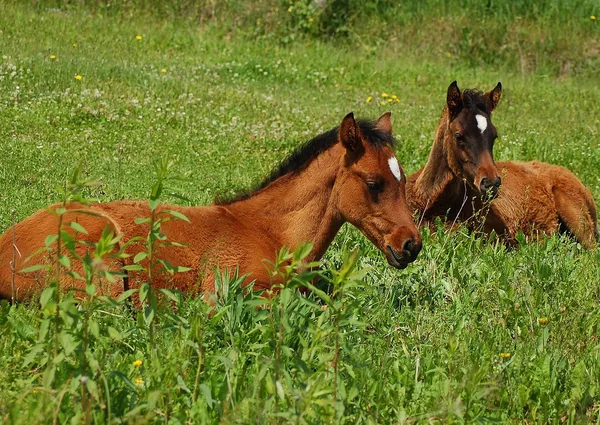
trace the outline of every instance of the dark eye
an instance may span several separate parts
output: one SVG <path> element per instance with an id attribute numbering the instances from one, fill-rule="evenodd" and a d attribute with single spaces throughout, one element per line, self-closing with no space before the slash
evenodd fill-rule
<path id="1" fill-rule="evenodd" d="M 370 180 L 365 182 L 370 192 L 376 193 L 381 192 L 383 188 L 383 184 L 382 183 L 377 181 Z"/>
<path id="2" fill-rule="evenodd" d="M 463 135 L 459 133 L 455 133 L 455 137 L 457 142 L 460 149 L 464 149 L 466 147 L 466 143 Z"/>

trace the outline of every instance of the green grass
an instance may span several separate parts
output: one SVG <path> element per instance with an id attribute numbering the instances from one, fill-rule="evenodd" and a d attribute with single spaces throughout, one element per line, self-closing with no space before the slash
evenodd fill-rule
<path id="1" fill-rule="evenodd" d="M 556 237 L 510 251 L 496 243 L 464 233 L 424 235 L 424 248 L 417 262 L 400 272 L 389 267 L 382 255 L 355 230 L 346 225 L 325 256 L 324 275 L 330 277 L 344 264 L 344 250 L 358 246 L 360 253 L 356 271 L 339 284 L 345 294 L 324 310 L 322 300 L 286 290 L 271 309 L 256 309 L 256 299 L 245 300 L 235 285 L 217 314 L 207 316 L 207 306 L 199 300 L 185 300 L 173 312 L 165 306 L 158 316 L 152 338 L 142 316 L 123 307 L 97 304 L 91 315 L 100 327 L 91 344 L 91 359 L 81 360 L 81 315 L 72 308 L 59 346 L 64 358 L 32 352 L 35 346 L 54 347 L 45 324 L 49 310 L 35 304 L 0 305 L 0 423 L 77 423 L 83 421 L 81 374 L 95 382 L 91 413 L 94 423 L 107 423 L 109 407 L 113 423 L 258 423 L 277 422 L 316 423 L 469 423 L 495 420 L 499 423 L 598 423 L 600 419 L 600 347 L 599 343 L 600 253 L 582 251 L 575 243 Z M 136 16 L 33 9 L 0 3 L 0 230 L 10 227 L 12 209 L 19 220 L 60 198 L 57 189 L 81 160 L 84 175 L 102 180 L 86 194 L 103 200 L 148 199 L 153 182 L 152 162 L 168 153 L 178 172 L 188 177 L 178 185 L 192 205 L 209 204 L 218 194 L 230 194 L 258 182 L 298 144 L 338 124 L 349 110 L 359 117 L 375 117 L 391 109 L 399 160 L 409 174 L 425 163 L 450 81 L 457 79 L 460 87 L 490 89 L 501 80 L 505 89 L 493 121 L 501 136 L 495 149 L 495 160 L 538 159 L 570 167 L 600 200 L 600 84 L 591 71 L 557 76 L 542 69 L 529 71 L 437 54 L 421 55 L 423 44 L 412 50 L 403 42 L 381 43 L 369 36 L 361 43 L 340 39 L 330 42 L 304 36 L 286 44 L 267 36 L 253 41 L 213 22 L 199 27 L 190 20 Z M 338 399 L 334 399 L 334 341 L 340 340 Z M 556 21 L 568 50 L 569 19 Z M 380 106 L 382 92 L 399 96 L 401 102 Z M 589 27 L 590 10 L 572 9 Z M 475 24 L 480 28 L 495 20 L 487 15 Z M 593 38 L 598 26 L 581 30 Z M 494 16 L 508 22 L 511 14 Z"/>

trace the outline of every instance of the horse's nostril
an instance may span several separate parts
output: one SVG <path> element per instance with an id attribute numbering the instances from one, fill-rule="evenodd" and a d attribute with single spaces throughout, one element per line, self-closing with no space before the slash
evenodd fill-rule
<path id="1" fill-rule="evenodd" d="M 497 188 L 499 188 L 501 184 L 501 178 L 499 177 L 497 177 L 495 181 L 494 186 Z"/>
<path id="2" fill-rule="evenodd" d="M 408 255 L 413 261 L 417 257 L 421 249 L 421 243 L 411 238 L 406 240 L 403 245 L 403 251 L 408 254 Z"/>

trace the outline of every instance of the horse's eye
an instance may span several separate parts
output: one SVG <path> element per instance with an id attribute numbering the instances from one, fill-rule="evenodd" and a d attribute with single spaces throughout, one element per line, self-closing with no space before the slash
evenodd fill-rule
<path id="1" fill-rule="evenodd" d="M 366 184 L 368 188 L 371 192 L 381 192 L 383 185 L 379 182 L 369 180 L 371 181 L 366 181 Z"/>
<path id="2" fill-rule="evenodd" d="M 455 137 L 457 141 L 462 141 L 463 139 L 463 135 L 460 133 L 455 133 Z"/>

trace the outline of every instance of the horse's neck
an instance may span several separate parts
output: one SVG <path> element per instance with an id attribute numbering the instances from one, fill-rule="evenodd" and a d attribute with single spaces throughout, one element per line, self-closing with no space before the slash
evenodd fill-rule
<path id="1" fill-rule="evenodd" d="M 425 205 L 431 205 L 440 199 L 449 186 L 453 186 L 458 180 L 451 170 L 448 164 L 444 141 L 447 136 L 448 129 L 447 124 L 447 113 L 445 110 L 436 131 L 433 145 L 427 162 L 425 166 L 421 171 L 412 188 L 412 195 L 415 199 L 419 209 L 425 209 Z"/>
<path id="2" fill-rule="evenodd" d="M 343 149 L 340 145 L 335 145 L 315 159 L 303 170 L 285 175 L 249 198 L 228 206 L 231 212 L 237 215 L 267 237 L 274 239 L 281 246 L 286 246 L 294 249 L 304 242 L 310 242 L 314 244 L 309 260 L 317 260 L 322 256 L 344 222 L 337 211 L 337 205 L 331 197 Z"/>

